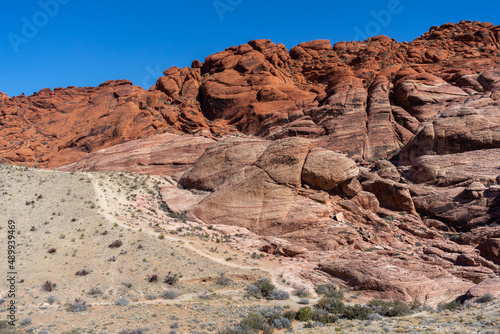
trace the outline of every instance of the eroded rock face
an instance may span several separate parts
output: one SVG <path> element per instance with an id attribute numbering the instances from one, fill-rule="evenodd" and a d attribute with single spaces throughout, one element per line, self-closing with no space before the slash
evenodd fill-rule
<path id="1" fill-rule="evenodd" d="M 314 146 L 340 152 L 354 158 L 375 159 L 392 156 L 413 137 L 421 122 L 425 122 L 403 156 L 408 162 L 421 155 L 459 152 L 463 146 L 467 149 L 498 147 L 498 119 L 495 115 L 500 97 L 498 78 L 498 27 L 485 23 L 463 21 L 438 27 L 409 43 L 400 43 L 385 36 L 377 36 L 362 42 L 340 42 L 333 45 L 326 40 L 303 43 L 288 51 L 284 45 L 265 40 L 257 40 L 208 56 L 204 62 L 194 61 L 191 68 L 170 67 L 148 92 L 126 80 L 108 81 L 98 87 L 45 89 L 30 96 L 0 97 L 0 158 L 4 161 L 52 168 L 72 163 L 86 154 L 118 144 L 164 132 L 175 133 L 204 130 L 218 136 L 239 132 L 271 140 L 292 137 L 316 139 Z"/>
<path id="2" fill-rule="evenodd" d="M 61 167 L 60 170 L 67 171 L 112 171 L 133 172 L 154 175 L 171 175 L 185 171 L 193 165 L 206 148 L 216 142 L 214 139 L 201 136 L 185 136 L 170 134 L 163 134 L 132 141 L 94 152 L 83 157 L 75 163 Z"/>
<path id="3" fill-rule="evenodd" d="M 479 282 L 497 276 L 498 266 L 490 260 L 496 249 L 493 242 L 484 240 L 480 255 L 475 249 L 481 237 L 467 245 L 460 245 L 444 239 L 439 223 L 448 226 L 439 220 L 435 224 L 425 223 L 417 216 L 413 198 L 422 199 L 411 191 L 415 187 L 423 197 L 427 186 L 411 183 L 407 169 L 400 170 L 389 161 L 379 161 L 369 168 L 358 167 L 353 161 L 341 154 L 319 148 L 312 148 L 308 141 L 298 138 L 289 138 L 273 142 L 251 139 L 223 140 L 209 147 L 180 180 L 185 190 L 174 187 L 162 189 L 162 196 L 169 206 L 173 205 L 177 211 L 186 213 L 188 217 L 210 224 L 225 224 L 242 227 L 262 236 L 261 250 L 290 257 L 299 256 L 320 264 L 323 271 L 334 276 L 340 281 L 374 298 L 400 299 L 409 302 L 416 300 L 432 305 L 458 297 Z M 440 203 L 438 199 L 432 198 L 432 204 Z M 420 161 L 432 161 L 423 156 Z M 453 198 L 447 198 L 449 204 Z"/>

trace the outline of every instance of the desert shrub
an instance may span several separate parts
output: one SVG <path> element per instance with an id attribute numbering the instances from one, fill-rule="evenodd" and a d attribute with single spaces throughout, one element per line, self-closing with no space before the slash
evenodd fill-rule
<path id="1" fill-rule="evenodd" d="M 150 330 L 149 329 L 148 327 L 140 327 L 142 328 L 131 329 L 133 330 L 127 329 L 125 329 L 119 332 L 118 334 L 143 334 Z"/>
<path id="2" fill-rule="evenodd" d="M 19 324 L 21 325 L 19 326 L 27 326 L 32 324 L 32 319 L 30 318 L 25 318 L 21 320 Z"/>
<path id="3" fill-rule="evenodd" d="M 459 302 L 455 301 L 451 301 L 453 302 L 445 303 L 439 303 L 437 306 L 438 311 L 442 311 L 447 310 L 453 311 L 457 309 L 461 306 Z"/>
<path id="4" fill-rule="evenodd" d="M 75 299 L 75 301 L 76 302 L 67 304 L 70 311 L 75 312 L 82 312 L 86 310 L 87 309 L 86 302 L 79 299 Z"/>
<path id="5" fill-rule="evenodd" d="M 0 297 L 0 305 L 4 303 L 5 301 L 6 300 L 2 297 Z"/>
<path id="6" fill-rule="evenodd" d="M 333 323 L 337 321 L 338 317 L 324 310 L 320 309 L 314 309 L 312 313 L 312 320 L 316 322 L 320 322 L 324 324 Z"/>
<path id="7" fill-rule="evenodd" d="M 49 334 L 48 331 L 44 330 L 40 330 L 39 332 L 38 330 L 38 334 Z"/>
<path id="8" fill-rule="evenodd" d="M 274 332 L 274 328 L 266 324 L 265 323 L 262 330 L 262 334 L 273 334 Z"/>
<path id="9" fill-rule="evenodd" d="M 12 327 L 8 322 L 8 320 L 0 320 L 0 333 L 3 334 L 19 334 L 24 333 Z"/>
<path id="10" fill-rule="evenodd" d="M 297 312 L 293 310 L 288 310 L 283 313 L 283 316 L 291 321 L 295 320 Z"/>
<path id="11" fill-rule="evenodd" d="M 160 277 L 156 274 L 152 274 L 154 275 L 151 275 L 147 277 L 147 281 L 150 283 L 158 282 L 159 278 Z"/>
<path id="12" fill-rule="evenodd" d="M 343 314 L 345 307 L 343 301 L 334 297 L 324 296 L 318 301 L 317 306 L 318 308 L 323 309 L 331 313 L 336 314 Z"/>
<path id="13" fill-rule="evenodd" d="M 98 287 L 93 287 L 89 290 L 88 294 L 91 295 L 98 295 L 103 294 L 103 291 Z"/>
<path id="14" fill-rule="evenodd" d="M 171 329 L 176 329 L 180 326 L 179 325 L 176 321 L 174 324 L 173 322 L 170 326 Z"/>
<path id="15" fill-rule="evenodd" d="M 380 321 L 384 320 L 384 317 L 378 313 L 373 313 L 368 316 L 368 320 L 375 320 Z"/>
<path id="16" fill-rule="evenodd" d="M 77 271 L 75 274 L 75 275 L 80 276 L 85 276 L 91 273 L 88 270 L 84 269 L 81 270 Z"/>
<path id="17" fill-rule="evenodd" d="M 125 298 L 122 297 L 120 298 L 119 299 L 115 301 L 115 305 L 120 306 L 127 306 L 129 304 L 129 300 Z"/>
<path id="18" fill-rule="evenodd" d="M 363 305 L 348 305 L 344 307 L 343 314 L 347 319 L 351 320 L 356 319 L 363 320 L 367 320 L 369 315 L 372 313 L 372 309 Z"/>
<path id="19" fill-rule="evenodd" d="M 310 321 L 312 319 L 312 315 L 313 313 L 311 309 L 312 308 L 306 307 L 301 307 L 296 314 L 296 319 L 302 322 Z"/>
<path id="20" fill-rule="evenodd" d="M 132 283 L 128 282 L 121 282 L 122 285 L 130 289 L 132 287 Z"/>
<path id="21" fill-rule="evenodd" d="M 250 296 L 258 298 L 261 298 L 261 292 L 260 288 L 256 286 L 253 284 L 249 284 L 247 287 L 247 295 Z"/>
<path id="22" fill-rule="evenodd" d="M 256 313 L 251 313 L 245 318 L 241 321 L 240 326 L 245 330 L 257 330 L 257 331 L 262 329 L 267 320 L 262 314 Z"/>
<path id="23" fill-rule="evenodd" d="M 52 281 L 46 281 L 42 286 L 42 290 L 49 292 L 53 291 L 55 289 L 56 285 L 57 284 L 50 282 Z"/>
<path id="24" fill-rule="evenodd" d="M 320 322 L 314 322 L 310 321 L 304 324 L 304 328 L 309 328 L 307 329 L 311 328 L 320 327 L 324 327 L 324 324 Z"/>
<path id="25" fill-rule="evenodd" d="M 261 278 L 252 284 L 259 288 L 263 297 L 267 298 L 270 294 L 275 288 L 275 287 L 272 283 L 268 278 Z"/>
<path id="26" fill-rule="evenodd" d="M 277 289 L 273 289 L 269 294 L 267 298 L 271 300 L 284 300 L 289 299 L 290 295 L 285 291 Z"/>
<path id="27" fill-rule="evenodd" d="M 310 303 L 309 299 L 303 298 L 301 298 L 298 302 L 298 304 L 307 305 Z"/>
<path id="28" fill-rule="evenodd" d="M 51 295 L 47 297 L 47 302 L 51 305 L 56 301 L 56 297 L 53 295 Z"/>
<path id="29" fill-rule="evenodd" d="M 198 294 L 198 298 L 202 299 L 203 300 L 209 300 L 213 298 L 214 296 L 207 291 L 205 291 L 203 292 Z"/>
<path id="30" fill-rule="evenodd" d="M 231 281 L 229 278 L 225 277 L 225 273 L 220 273 L 218 277 L 215 279 L 215 283 L 218 285 L 225 286 L 229 285 Z"/>
<path id="31" fill-rule="evenodd" d="M 174 299 L 178 297 L 179 295 L 179 294 L 178 290 L 172 289 L 168 289 L 170 290 L 167 290 L 162 293 L 162 297 L 165 299 Z"/>
<path id="32" fill-rule="evenodd" d="M 76 328 L 68 331 L 66 331 L 62 334 L 81 334 L 81 332 L 77 329 Z"/>
<path id="33" fill-rule="evenodd" d="M 146 294 L 145 298 L 149 300 L 155 300 L 157 297 L 155 294 L 151 293 L 147 294 Z"/>
<path id="34" fill-rule="evenodd" d="M 496 298 L 490 293 L 486 293 L 486 294 L 481 297 L 480 297 L 478 301 L 481 303 L 488 303 L 494 300 Z"/>
<path id="35" fill-rule="evenodd" d="M 122 246 L 123 244 L 124 243 L 120 240 L 116 240 L 114 241 L 107 247 L 112 248 L 117 248 Z"/>
<path id="36" fill-rule="evenodd" d="M 394 301 L 386 301 L 375 299 L 368 304 L 372 309 L 375 312 L 385 317 L 393 317 L 402 316 L 406 315 L 411 314 L 411 307 L 404 303 L 398 300 Z"/>
<path id="37" fill-rule="evenodd" d="M 315 288 L 316 292 L 320 295 L 324 295 L 330 297 L 340 300 L 344 300 L 344 291 L 342 288 L 336 289 L 333 285 L 327 284 L 323 284 L 325 285 L 319 285 L 319 286 Z"/>
<path id="38" fill-rule="evenodd" d="M 179 275 L 171 272 L 169 272 L 166 276 L 163 282 L 168 284 L 172 286 L 176 284 L 179 280 Z"/>
<path id="39" fill-rule="evenodd" d="M 282 316 L 273 320 L 271 324 L 272 326 L 273 327 L 279 330 L 289 328 L 291 328 L 291 321 L 287 318 Z"/>
<path id="40" fill-rule="evenodd" d="M 255 260 L 259 259 L 261 258 L 260 254 L 259 254 L 255 252 L 253 253 L 252 253 L 250 257 Z"/>

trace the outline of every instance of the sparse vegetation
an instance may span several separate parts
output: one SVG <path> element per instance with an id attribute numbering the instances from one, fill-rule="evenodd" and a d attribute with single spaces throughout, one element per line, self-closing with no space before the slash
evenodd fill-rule
<path id="1" fill-rule="evenodd" d="M 43 290 L 49 292 L 53 291 L 55 289 L 56 285 L 57 284 L 50 282 L 52 281 L 47 281 L 43 284 L 42 289 Z"/>
<path id="2" fill-rule="evenodd" d="M 123 244 L 124 243 L 120 240 L 116 240 L 112 242 L 109 246 L 109 248 L 117 248 L 122 246 Z"/>

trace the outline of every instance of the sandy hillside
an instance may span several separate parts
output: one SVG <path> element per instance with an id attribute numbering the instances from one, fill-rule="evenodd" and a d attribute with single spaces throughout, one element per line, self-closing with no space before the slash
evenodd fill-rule
<path id="1" fill-rule="evenodd" d="M 72 328 L 79 328 L 87 333 L 114 333 L 124 329 L 147 327 L 154 333 L 162 333 L 174 323 L 178 325 L 177 332 L 189 332 L 196 329 L 213 332 L 246 314 L 247 301 L 243 297 L 246 285 L 258 278 L 269 276 L 268 271 L 255 269 L 266 261 L 252 259 L 228 246 L 211 226 L 212 237 L 181 219 L 169 217 L 161 210 L 156 191 L 158 182 L 165 182 L 134 174 L 66 173 L 0 165 L 0 183 L 2 226 L 1 249 L 6 250 L 7 236 L 7 222 L 10 218 L 16 222 L 17 255 L 16 265 L 18 277 L 16 301 L 19 307 L 17 319 L 30 318 L 32 323 L 24 328 L 46 329 L 51 333 L 59 333 Z M 76 298 L 84 301 L 87 309 L 81 312 L 69 312 L 69 303 L 74 304 Z M 170 273 L 179 276 L 178 282 L 171 286 L 161 281 Z M 163 299 L 163 292 L 176 290 L 179 296 L 174 299 Z M 45 291 L 42 287 L 48 281 L 56 285 L 52 291 Z M 159 282 L 149 284 L 147 277 L 157 274 Z M 126 306 L 114 305 L 122 297 L 130 303 Z M 223 274 L 228 279 L 222 286 L 217 279 Z M 118 239 L 123 245 L 113 248 L 108 247 Z M 1 272 L 7 272 L 6 261 L 2 261 Z M 6 286 L 2 284 L 2 296 L 6 293 Z M 75 275 L 79 272 L 88 271 L 86 275 Z"/>

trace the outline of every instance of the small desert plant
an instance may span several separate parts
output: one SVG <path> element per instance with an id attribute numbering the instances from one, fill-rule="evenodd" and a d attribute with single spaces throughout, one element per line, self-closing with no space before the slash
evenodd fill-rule
<path id="1" fill-rule="evenodd" d="M 77 271 L 75 274 L 75 275 L 80 276 L 85 276 L 91 273 L 88 270 L 84 269 L 81 270 Z"/>
<path id="2" fill-rule="evenodd" d="M 318 301 L 317 306 L 317 307 L 325 310 L 331 313 L 336 314 L 343 314 L 343 313 L 345 306 L 342 300 L 339 299 L 334 297 L 324 296 Z"/>
<path id="3" fill-rule="evenodd" d="M 247 294 L 250 298 L 251 297 L 261 298 L 261 292 L 260 288 L 259 288 L 253 284 L 249 284 L 247 287 Z"/>
<path id="4" fill-rule="evenodd" d="M 461 304 L 459 302 L 455 301 L 452 301 L 448 303 L 440 303 L 437 305 L 437 309 L 440 311 L 448 310 L 453 311 L 459 308 L 460 308 Z"/>
<path id="5" fill-rule="evenodd" d="M 411 307 L 404 303 L 400 301 L 386 301 L 375 299 L 368 304 L 372 309 L 375 312 L 385 317 L 395 317 L 407 315 L 411 313 Z"/>
<path id="6" fill-rule="evenodd" d="M 87 309 L 86 302 L 81 300 L 82 299 L 75 299 L 75 302 L 73 303 L 68 303 L 67 305 L 69 310 L 73 312 L 82 312 L 86 310 Z"/>
<path id="7" fill-rule="evenodd" d="M 56 284 L 51 282 L 52 281 L 47 281 L 42 285 L 42 289 L 45 291 L 50 292 L 54 290 L 56 286 Z"/>
<path id="8" fill-rule="evenodd" d="M 32 319 L 30 318 L 25 318 L 21 320 L 19 324 L 21 325 L 19 326 L 27 326 L 32 324 Z"/>
<path id="9" fill-rule="evenodd" d="M 256 331 L 262 330 L 263 327 L 267 320 L 264 316 L 258 313 L 251 313 L 245 318 L 241 321 L 240 325 L 242 329 L 247 330 L 258 330 Z"/>
<path id="10" fill-rule="evenodd" d="M 253 283 L 253 285 L 259 288 L 261 292 L 262 297 L 266 298 L 269 297 L 270 294 L 275 288 L 274 284 L 267 278 L 262 278 Z"/>
<path id="11" fill-rule="evenodd" d="M 122 297 L 120 298 L 119 299 L 115 301 L 115 305 L 120 306 L 126 306 L 131 302 L 127 299 Z"/>
<path id="12" fill-rule="evenodd" d="M 267 298 L 271 300 L 284 300 L 289 299 L 290 295 L 286 291 L 275 289 L 273 289 L 269 294 Z"/>
<path id="13" fill-rule="evenodd" d="M 283 313 L 283 316 L 291 321 L 295 320 L 297 312 L 293 310 L 288 310 Z"/>
<path id="14" fill-rule="evenodd" d="M 167 290 L 162 293 L 162 297 L 165 299 L 174 299 L 178 297 L 179 295 L 179 294 L 178 290 L 172 289 L 168 289 L 170 290 Z"/>
<path id="15" fill-rule="evenodd" d="M 176 284 L 179 280 L 179 275 L 171 272 L 169 272 L 166 276 L 163 282 L 168 284 L 172 286 Z"/>
<path id="16" fill-rule="evenodd" d="M 347 319 L 351 320 L 356 319 L 363 320 L 367 320 L 369 315 L 372 313 L 372 309 L 363 305 L 348 305 L 344 307 L 343 314 Z"/>
<path id="17" fill-rule="evenodd" d="M 337 321 L 338 317 L 335 315 L 333 315 L 324 310 L 320 309 L 314 309 L 312 315 L 312 319 L 313 321 L 320 322 L 324 324 L 333 323 Z"/>
<path id="18" fill-rule="evenodd" d="M 93 287 L 89 290 L 88 294 L 91 295 L 98 295 L 103 294 L 103 291 L 98 287 Z"/>
<path id="19" fill-rule="evenodd" d="M 252 253 L 250 257 L 255 260 L 260 259 L 261 257 L 258 253 L 254 252 L 255 253 Z"/>
<path id="20" fill-rule="evenodd" d="M 109 248 L 117 248 L 122 246 L 123 244 L 124 243 L 120 240 L 116 240 L 112 242 L 109 246 Z"/>
<path id="21" fill-rule="evenodd" d="M 74 329 L 67 331 L 63 332 L 63 334 L 81 334 L 81 333 L 78 329 L 74 328 Z"/>
<path id="22" fill-rule="evenodd" d="M 70 330 L 63 333 L 64 334 L 81 334 L 81 333 L 78 329 L 74 328 Z"/>
<path id="23" fill-rule="evenodd" d="M 147 277 L 147 281 L 150 283 L 158 282 L 159 280 L 159 276 L 157 274 L 153 274 Z"/>
<path id="24" fill-rule="evenodd" d="M 486 293 L 486 294 L 481 297 L 480 297 L 478 301 L 481 303 L 488 303 L 494 300 L 496 298 L 490 293 Z"/>
<path id="25" fill-rule="evenodd" d="M 291 328 L 291 321 L 287 318 L 282 316 L 282 317 L 277 318 L 272 320 L 272 321 L 271 325 L 278 330 L 289 328 Z"/>
<path id="26" fill-rule="evenodd" d="M 225 286 L 229 285 L 231 281 L 229 278 L 225 277 L 225 273 L 220 273 L 218 277 L 215 279 L 215 283 L 218 285 Z"/>
<path id="27" fill-rule="evenodd" d="M 56 297 L 53 295 L 51 295 L 47 297 L 47 302 L 52 305 L 56 301 Z"/>
<path id="28" fill-rule="evenodd" d="M 296 314 L 296 319 L 302 322 L 306 322 L 311 320 L 312 318 L 313 313 L 310 307 L 301 307 Z"/>

